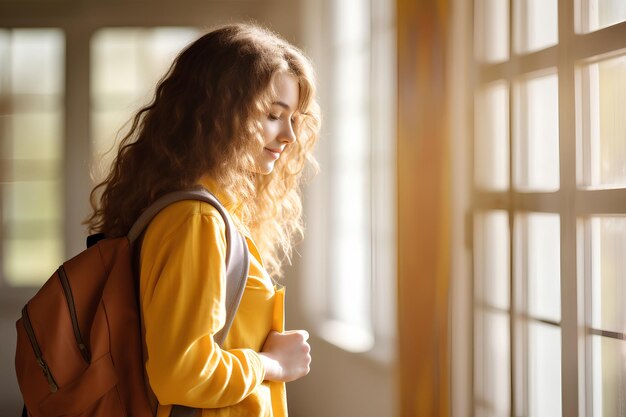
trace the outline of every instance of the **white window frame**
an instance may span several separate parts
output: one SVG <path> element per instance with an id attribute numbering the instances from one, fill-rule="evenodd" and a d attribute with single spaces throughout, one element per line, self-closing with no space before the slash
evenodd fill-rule
<path id="1" fill-rule="evenodd" d="M 626 215 L 626 189 L 589 189 L 582 186 L 580 153 L 581 141 L 577 116 L 581 110 L 576 108 L 577 72 L 582 65 L 626 49 L 626 21 L 589 33 L 582 33 L 580 0 L 558 0 L 558 44 L 540 51 L 521 55 L 515 53 L 513 39 L 509 36 L 509 60 L 500 63 L 475 65 L 472 41 L 474 6 L 473 0 L 458 0 L 454 2 L 453 27 L 457 30 L 451 34 L 452 59 L 449 77 L 452 94 L 450 107 L 451 117 L 454 203 L 453 212 L 452 319 L 451 327 L 452 351 L 452 408 L 454 416 L 474 416 L 473 313 L 472 239 L 472 218 L 475 211 L 500 209 L 509 212 L 511 239 L 514 213 L 523 212 L 556 213 L 560 215 L 561 264 L 561 346 L 562 416 L 590 416 L 588 384 L 591 376 L 586 373 L 586 338 L 589 331 L 586 325 L 585 261 L 586 254 L 577 247 L 585 236 L 578 230 L 586 218 L 594 215 Z M 472 178 L 473 130 L 473 93 L 482 85 L 503 79 L 508 80 L 511 90 L 517 77 L 551 67 L 557 68 L 559 80 L 559 129 L 560 189 L 555 192 L 524 192 L 510 188 L 502 192 L 487 192 L 474 189 Z M 516 397 L 514 324 L 511 318 L 511 363 L 501 366 L 511 366 L 511 415 L 516 415 Z M 511 240 L 511 278 L 514 279 L 513 244 Z M 513 21 L 513 0 L 509 5 L 509 23 Z M 513 158 L 509 163 L 511 184 L 513 184 Z M 515 110 L 510 100 L 510 115 Z M 514 33 L 515 28 L 509 25 L 509 33 Z"/>

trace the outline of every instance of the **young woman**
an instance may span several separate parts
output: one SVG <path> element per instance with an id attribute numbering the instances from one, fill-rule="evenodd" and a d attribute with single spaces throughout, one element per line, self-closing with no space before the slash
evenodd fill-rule
<path id="1" fill-rule="evenodd" d="M 271 32 L 254 25 L 236 24 L 213 30 L 184 49 L 157 87 L 152 103 L 138 112 L 107 178 L 91 192 L 94 212 L 88 221 L 91 232 L 104 232 L 108 237 L 123 236 L 143 210 L 163 194 L 200 184 L 217 196 L 247 240 L 251 257 L 248 281 L 230 332 L 221 348 L 212 338 L 225 322 L 225 225 L 218 211 L 208 204 L 196 201 L 182 201 L 168 206 L 156 216 L 145 232 L 140 253 L 140 301 L 145 331 L 146 373 L 150 388 L 158 401 L 158 416 L 169 416 L 172 403 L 202 409 L 202 416 L 286 416 L 285 384 L 309 373 L 310 356 L 306 330 L 283 331 L 283 291 L 275 286 L 274 278 L 281 277 L 281 263 L 290 256 L 293 238 L 302 233 L 299 181 L 307 162 L 316 165 L 310 153 L 318 135 L 320 119 L 311 64 L 299 50 Z"/>

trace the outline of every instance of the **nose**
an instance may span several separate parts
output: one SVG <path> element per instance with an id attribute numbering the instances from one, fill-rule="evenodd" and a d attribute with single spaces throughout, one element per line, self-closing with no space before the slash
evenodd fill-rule
<path id="1" fill-rule="evenodd" d="M 289 144 L 290 144 L 296 141 L 296 135 L 293 128 L 292 123 L 287 123 L 285 127 L 282 131 L 279 139 L 282 143 Z"/>

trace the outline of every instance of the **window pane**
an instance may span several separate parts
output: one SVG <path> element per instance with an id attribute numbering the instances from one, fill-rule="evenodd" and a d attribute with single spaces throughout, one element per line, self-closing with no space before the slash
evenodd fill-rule
<path id="1" fill-rule="evenodd" d="M 583 32 L 591 32 L 621 22 L 626 21 L 626 3 L 622 0 L 578 0 L 577 4 L 580 21 L 580 30 Z"/>
<path id="2" fill-rule="evenodd" d="M 626 129 L 626 55 L 582 67 L 578 74 L 578 86 L 579 90 L 577 107 L 579 112 L 578 116 L 581 120 L 579 136 L 582 140 L 581 147 L 582 154 L 579 160 L 579 170 L 582 174 L 583 185 L 596 188 L 626 187 L 626 137 L 624 133 Z"/>
<path id="3" fill-rule="evenodd" d="M 8 111 L 0 118 L 0 156 L 2 167 L 0 193 L 2 232 L 1 259 L 2 279 L 4 283 L 15 286 L 37 286 L 46 280 L 63 259 L 62 208 L 63 141 L 64 43 L 63 31 L 55 29 L 15 29 L 0 31 L 0 101 L 7 104 Z"/>
<path id="4" fill-rule="evenodd" d="M 474 380 L 476 416 L 503 417 L 510 416 L 511 401 L 510 396 L 510 342 L 509 315 L 505 313 L 489 312 L 479 308 L 475 313 L 474 332 L 475 330 L 474 355 L 475 359 Z"/>
<path id="5" fill-rule="evenodd" d="M 487 86 L 477 94 L 475 110 L 475 126 L 474 167 L 475 183 L 478 188 L 488 190 L 507 190 L 509 186 L 509 91 L 507 83 L 499 82 Z"/>
<path id="6" fill-rule="evenodd" d="M 37 160 L 46 159 L 59 160 L 62 158 L 63 144 L 60 139 L 63 134 L 63 113 L 59 110 L 42 113 L 38 112 L 18 113 L 8 116 L 4 120 L 7 136 L 13 139 L 4 143 L 5 147 L 6 157 L 18 160 Z"/>
<path id="7" fill-rule="evenodd" d="M 91 123 L 92 139 L 94 152 L 91 164 L 91 169 L 96 178 L 104 177 L 109 170 L 114 157 L 116 156 L 117 146 L 126 133 L 127 135 L 130 124 L 130 118 L 133 111 L 129 108 L 124 108 L 121 110 L 99 110 L 92 108 L 91 117 Z"/>
<path id="8" fill-rule="evenodd" d="M 475 27 L 481 29 L 474 31 L 475 42 L 476 60 L 490 63 L 506 61 L 509 57 L 509 0 L 475 0 Z"/>
<path id="9" fill-rule="evenodd" d="M 3 248 L 6 261 L 4 269 L 6 276 L 6 284 L 13 286 L 39 286 L 53 274 L 54 270 L 58 267 L 63 256 L 63 247 L 62 242 L 57 237 L 61 231 L 59 230 L 55 236 L 48 238 L 44 237 L 29 239 L 24 239 L 18 238 L 5 240 Z"/>
<path id="10" fill-rule="evenodd" d="M 371 258 L 369 230 L 369 216 L 362 207 L 367 207 L 368 190 L 363 170 L 359 170 L 354 166 L 335 172 L 334 178 L 335 182 L 331 200 L 336 203 L 333 219 L 333 236 L 330 242 L 331 256 L 330 304 L 330 313 L 332 318 L 363 328 L 370 329 L 370 299 L 371 273 L 369 259 Z"/>
<path id="11" fill-rule="evenodd" d="M 557 0 L 515 0 L 515 38 L 516 52 L 521 53 L 528 53 L 546 48 L 558 44 L 558 11 Z"/>
<path id="12" fill-rule="evenodd" d="M 593 328 L 622 333 L 626 333 L 626 305 L 624 298 L 626 291 L 626 263 L 624 255 L 626 254 L 626 216 L 624 217 L 599 217 L 590 219 L 590 266 L 589 270 L 591 274 L 591 324 Z"/>
<path id="13" fill-rule="evenodd" d="M 516 87 L 515 103 L 514 168 L 516 188 L 528 191 L 554 191 L 559 189 L 559 140 L 558 117 L 558 78 L 556 73 L 542 76 L 530 78 L 519 81 Z"/>
<path id="14" fill-rule="evenodd" d="M 579 236 L 584 250 L 580 254 L 584 264 L 583 272 L 585 276 L 586 302 L 587 310 L 585 311 L 586 325 L 590 327 L 587 338 L 587 369 L 591 372 L 588 376 L 587 394 L 591 401 L 588 408 L 592 416 L 623 417 L 626 413 L 626 343 L 624 339 L 626 332 L 626 308 L 624 304 L 624 296 L 626 289 L 624 250 L 626 246 L 626 216 L 613 217 L 603 216 L 590 218 L 580 223 L 583 227 Z"/>
<path id="15" fill-rule="evenodd" d="M 12 31 L 11 40 L 12 44 L 10 61 L 11 65 L 11 93 L 16 94 L 60 94 L 64 85 L 63 63 L 64 55 L 64 42 L 63 31 L 56 29 L 16 29 Z"/>
<path id="16" fill-rule="evenodd" d="M 116 146 L 116 139 L 122 138 L 127 131 L 123 126 L 141 106 L 148 104 L 152 97 L 158 80 L 164 75 L 178 53 L 197 36 L 198 30 L 194 28 L 108 28 L 97 31 L 91 40 L 92 60 L 92 134 L 94 150 L 94 163 L 99 169 L 99 176 L 107 171 L 116 152 L 108 152 Z"/>
<path id="17" fill-rule="evenodd" d="M 528 393 L 529 417 L 554 417 L 561 416 L 561 330 L 557 327 L 540 323 L 530 322 L 528 332 L 529 341 L 528 346 L 529 363 L 528 368 Z"/>
<path id="18" fill-rule="evenodd" d="M 626 415 L 626 341 L 606 337 L 591 335 L 592 363 L 592 403 L 593 417 L 622 417 Z"/>
<path id="19" fill-rule="evenodd" d="M 509 296 L 510 275 L 509 234 L 508 214 L 504 211 L 494 211 L 476 215 L 474 227 L 475 232 L 474 251 L 474 261 L 475 293 L 477 300 L 486 305 L 505 310 L 510 307 Z"/>
<path id="20" fill-rule="evenodd" d="M 153 96 L 155 84 L 165 73 L 179 52 L 198 35 L 198 30 L 193 28 L 108 28 L 100 30 L 94 34 L 92 41 L 93 83 L 92 92 L 97 105 L 102 103 L 107 94 L 114 95 L 118 94 L 132 96 L 135 100 Z"/>
<path id="21" fill-rule="evenodd" d="M 518 288 L 519 302 L 523 310 L 532 317 L 550 320 L 558 322 L 561 316 L 560 291 L 560 219 L 558 214 L 529 213 L 516 216 L 516 265 Z"/>
<path id="22" fill-rule="evenodd" d="M 358 0 L 333 2 L 333 16 L 332 27 L 334 32 L 332 77 L 333 89 L 332 101 L 333 123 L 330 127 L 333 143 L 330 159 L 332 166 L 332 182 L 330 186 L 330 199 L 333 203 L 329 213 L 331 225 L 328 252 L 330 262 L 329 267 L 327 319 L 337 320 L 358 329 L 363 333 L 371 333 L 372 321 L 372 284 L 371 197 L 370 190 L 371 146 L 369 109 L 370 91 L 370 21 L 369 8 L 365 2 Z M 366 336 L 361 350 L 368 349 Z"/>
<path id="23" fill-rule="evenodd" d="M 61 193 L 60 181 L 40 181 L 36 182 L 26 181 L 21 181 L 2 184 L 3 207 L 3 220 L 10 223 L 15 222 L 38 220 L 43 220 L 56 223 L 61 221 L 61 208 L 57 198 Z"/>

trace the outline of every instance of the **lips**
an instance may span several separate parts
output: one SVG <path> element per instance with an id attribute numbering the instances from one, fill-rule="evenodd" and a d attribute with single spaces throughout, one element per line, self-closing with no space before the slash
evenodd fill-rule
<path id="1" fill-rule="evenodd" d="M 264 148 L 265 149 L 273 153 L 280 154 L 282 151 L 282 149 L 278 148 L 280 149 Z"/>
<path id="2" fill-rule="evenodd" d="M 277 160 L 280 158 L 280 154 L 282 151 L 281 149 L 277 149 L 265 148 L 264 149 L 273 160 Z"/>

